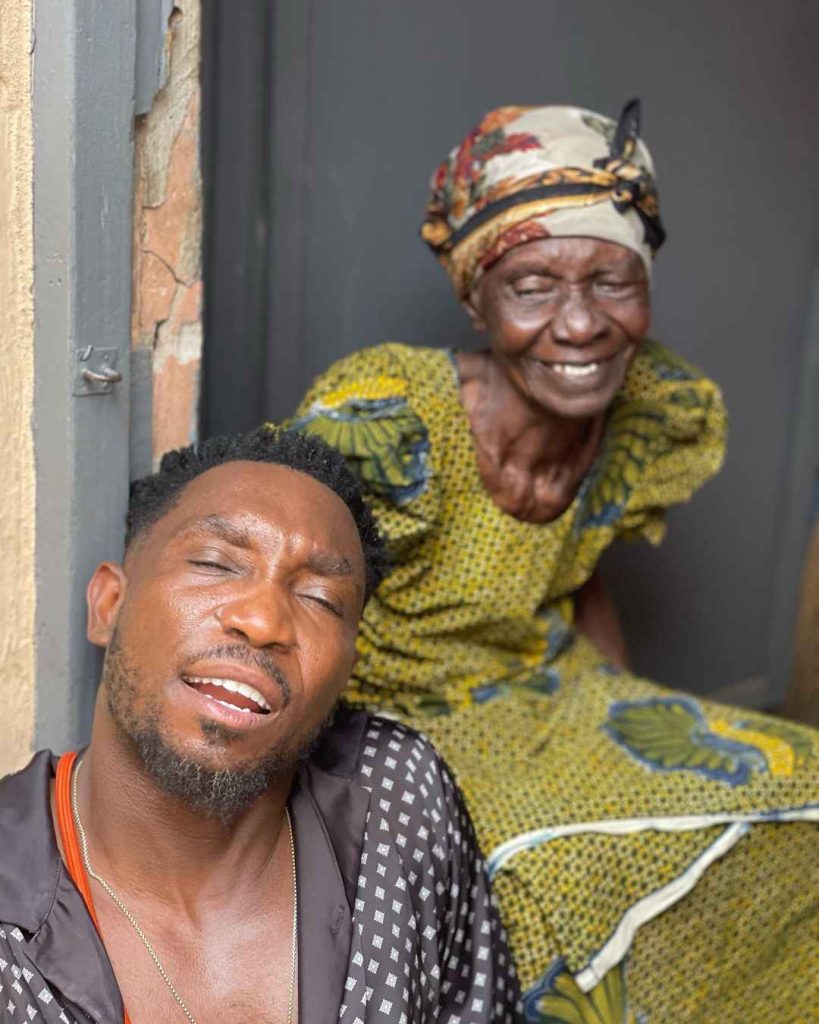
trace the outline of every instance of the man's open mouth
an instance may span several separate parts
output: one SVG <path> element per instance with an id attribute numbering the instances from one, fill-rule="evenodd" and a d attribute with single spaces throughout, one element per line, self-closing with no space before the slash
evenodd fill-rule
<path id="1" fill-rule="evenodd" d="M 183 682 L 198 693 L 233 711 L 238 711 L 248 714 L 270 715 L 271 709 L 270 705 L 260 692 L 249 684 L 230 679 L 210 677 L 182 675 Z"/>

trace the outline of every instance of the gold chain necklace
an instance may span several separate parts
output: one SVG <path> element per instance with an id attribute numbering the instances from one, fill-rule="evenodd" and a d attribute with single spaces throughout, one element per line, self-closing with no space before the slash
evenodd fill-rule
<path id="1" fill-rule="evenodd" d="M 107 882 L 93 870 L 89 860 L 87 836 L 79 812 L 77 796 L 77 782 L 82 761 L 80 760 L 75 768 L 72 781 L 71 798 L 73 816 L 80 839 L 84 865 L 87 875 L 98 882 L 130 924 L 145 947 L 164 982 L 190 1024 L 197 1024 L 196 1020 L 185 1002 L 176 989 L 149 940 L 132 913 Z M 291 857 L 293 888 L 293 911 L 290 984 L 287 1022 L 292 1024 L 296 985 L 298 954 L 298 900 L 295 849 L 293 830 L 289 810 L 286 806 L 285 812 L 289 835 Z"/>

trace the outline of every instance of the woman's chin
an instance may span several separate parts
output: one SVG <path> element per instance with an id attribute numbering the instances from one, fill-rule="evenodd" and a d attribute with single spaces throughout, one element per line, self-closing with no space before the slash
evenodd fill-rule
<path id="1" fill-rule="evenodd" d="M 613 402 L 621 386 L 621 382 L 612 382 L 606 386 L 593 388 L 553 387 L 538 387 L 529 389 L 528 396 L 531 403 L 548 414 L 567 419 L 582 419 L 595 418 L 604 414 Z"/>
<path id="2" fill-rule="evenodd" d="M 595 419 L 604 414 L 614 400 L 607 397 L 602 399 L 598 396 L 574 396 L 570 398 L 563 396 L 544 396 L 542 399 L 534 398 L 535 403 L 549 415 L 568 420 L 578 420 Z"/>

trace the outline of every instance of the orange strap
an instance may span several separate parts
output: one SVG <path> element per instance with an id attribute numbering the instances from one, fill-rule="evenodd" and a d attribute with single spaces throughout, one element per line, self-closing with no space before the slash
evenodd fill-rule
<path id="1" fill-rule="evenodd" d="M 101 934 L 83 861 L 73 816 L 71 794 L 73 772 L 77 756 L 76 752 L 70 752 L 63 755 L 58 762 L 55 784 L 55 798 L 57 822 L 67 868 L 72 879 L 83 898 L 87 909 L 97 930 Z M 126 1009 L 124 1016 L 124 1024 L 131 1024 L 128 1014 Z"/>

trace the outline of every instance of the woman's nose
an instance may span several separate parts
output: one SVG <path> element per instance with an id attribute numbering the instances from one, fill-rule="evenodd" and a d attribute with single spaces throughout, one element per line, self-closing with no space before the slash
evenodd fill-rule
<path id="1" fill-rule="evenodd" d="M 296 636 L 290 599 L 288 595 L 269 583 L 247 588 L 222 605 L 217 615 L 223 629 L 229 635 L 246 640 L 251 646 L 259 648 L 268 647 L 290 648 L 295 644 Z"/>
<path id="2" fill-rule="evenodd" d="M 605 322 L 594 305 L 585 294 L 577 292 L 568 294 L 563 300 L 551 323 L 551 330 L 555 341 L 560 344 L 582 347 L 588 345 L 601 338 L 605 333 Z"/>

